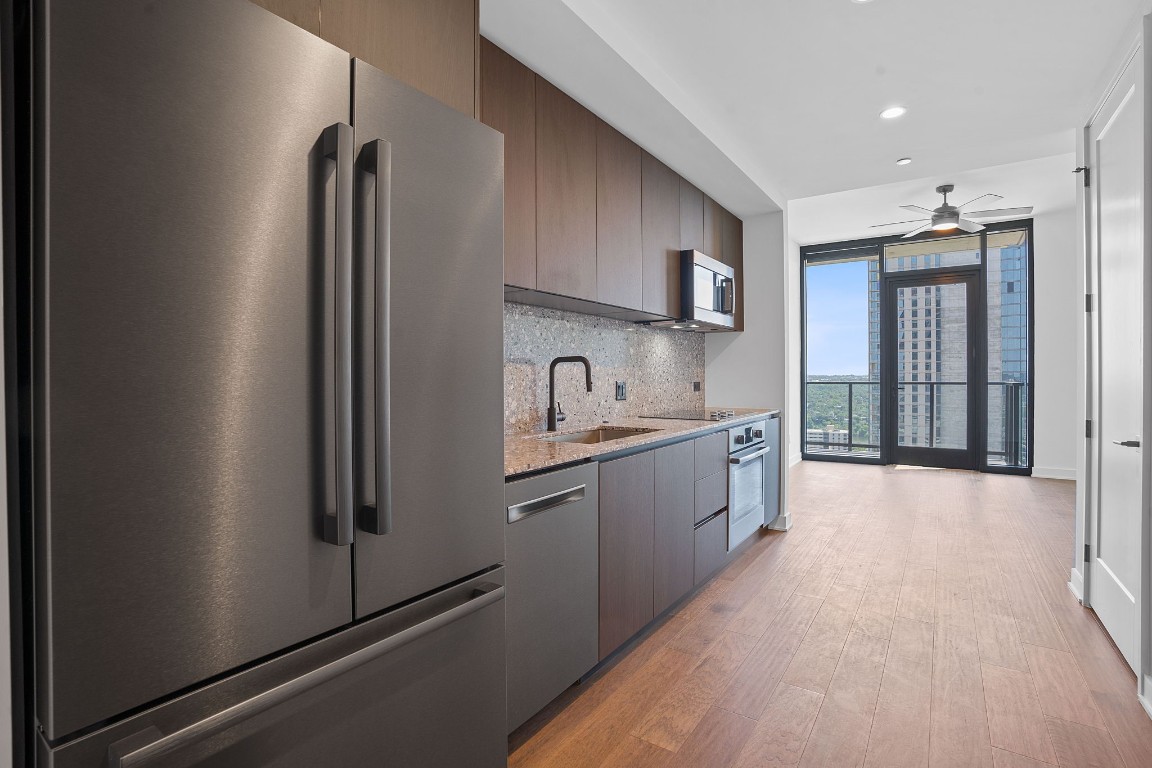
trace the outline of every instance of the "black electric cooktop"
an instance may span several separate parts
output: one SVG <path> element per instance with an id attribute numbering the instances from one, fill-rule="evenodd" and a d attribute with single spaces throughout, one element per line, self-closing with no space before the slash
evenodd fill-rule
<path id="1" fill-rule="evenodd" d="M 730 410 L 708 409 L 700 409 L 696 410 L 690 410 L 672 411 L 653 414 L 643 414 L 642 418 L 712 421 L 722 421 L 734 418 L 736 414 Z"/>

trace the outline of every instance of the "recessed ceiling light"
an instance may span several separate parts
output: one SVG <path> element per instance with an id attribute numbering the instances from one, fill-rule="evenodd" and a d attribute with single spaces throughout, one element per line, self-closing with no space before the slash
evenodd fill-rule
<path id="1" fill-rule="evenodd" d="M 880 116 L 885 119 L 894 119 L 903 116 L 907 111 L 906 107 L 898 106 L 893 106 L 881 111 Z"/>
<path id="2" fill-rule="evenodd" d="M 912 158 L 908 157 L 897 159 L 896 164 L 899 166 L 904 166 L 908 165 L 912 162 Z"/>

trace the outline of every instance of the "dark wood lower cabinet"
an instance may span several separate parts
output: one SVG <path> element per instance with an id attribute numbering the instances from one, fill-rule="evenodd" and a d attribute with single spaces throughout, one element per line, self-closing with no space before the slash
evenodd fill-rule
<path id="1" fill-rule="evenodd" d="M 653 559 L 655 464 L 654 450 L 600 464 L 599 593 L 599 657 L 605 658 L 653 619 Z"/>
<path id="2" fill-rule="evenodd" d="M 691 440 L 655 450 L 655 499 L 653 565 L 653 613 L 657 616 L 690 591 L 694 584 L 693 488 L 694 448 Z"/>

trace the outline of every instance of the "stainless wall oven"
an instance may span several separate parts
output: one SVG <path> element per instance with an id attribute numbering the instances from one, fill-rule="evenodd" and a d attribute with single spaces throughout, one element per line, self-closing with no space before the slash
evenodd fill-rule
<path id="1" fill-rule="evenodd" d="M 774 447 L 765 439 L 768 431 L 766 421 L 757 421 L 729 429 L 729 527 L 728 546 L 729 552 L 745 540 L 767 521 L 766 512 L 770 505 L 769 486 L 777 457 L 771 455 Z"/>

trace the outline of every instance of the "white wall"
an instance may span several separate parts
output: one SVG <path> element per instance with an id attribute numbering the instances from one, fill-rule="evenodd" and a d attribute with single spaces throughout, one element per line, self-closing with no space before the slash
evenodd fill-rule
<path id="1" fill-rule="evenodd" d="M 1083 421 L 1077 415 L 1083 409 L 1077 398 L 1077 338 L 1082 322 L 1083 293 L 1077 247 L 1077 211 L 1073 207 L 1036 216 L 1034 220 L 1035 334 L 1035 420 L 1034 476 L 1061 479 L 1076 479 L 1076 447 L 1082 435 Z M 1069 174 L 1069 184 L 1075 184 L 1077 178 Z"/>
<path id="2" fill-rule="evenodd" d="M 787 316 L 785 216 L 782 211 L 749 218 L 744 223 L 744 263 L 743 286 L 745 331 L 741 333 L 709 334 L 706 338 L 706 396 L 708 406 L 787 408 L 789 379 L 785 363 L 787 356 L 786 333 Z"/>

